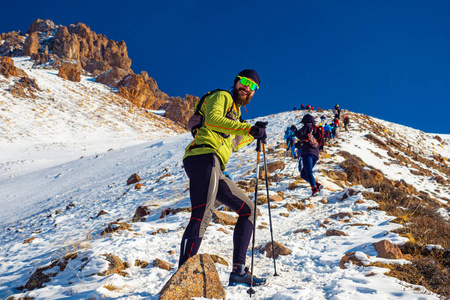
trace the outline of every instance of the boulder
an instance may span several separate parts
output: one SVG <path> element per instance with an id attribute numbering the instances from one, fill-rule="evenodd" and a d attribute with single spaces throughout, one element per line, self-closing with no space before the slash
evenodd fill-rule
<path id="1" fill-rule="evenodd" d="M 340 212 L 342 213 L 337 213 L 332 215 L 331 214 L 329 218 L 338 219 L 351 218 L 353 217 L 353 213 L 349 212 Z"/>
<path id="2" fill-rule="evenodd" d="M 178 269 L 161 290 L 159 300 L 186 299 L 190 299 L 193 297 L 199 297 L 219 299 L 224 299 L 226 295 L 215 266 L 213 260 L 209 254 L 198 254 L 189 259 Z"/>
<path id="3" fill-rule="evenodd" d="M 80 82 L 81 80 L 81 71 L 79 67 L 70 63 L 63 63 L 59 69 L 59 71 L 58 76 L 65 79 L 75 82 Z"/>
<path id="4" fill-rule="evenodd" d="M 237 219 L 238 218 L 229 215 L 223 212 L 222 212 L 215 210 L 214 209 L 213 216 L 213 222 L 218 223 L 224 225 L 236 225 Z"/>
<path id="5" fill-rule="evenodd" d="M 271 173 L 277 170 L 282 169 L 284 168 L 284 164 L 283 161 L 279 160 L 275 161 L 272 162 L 268 163 L 267 164 L 267 172 L 270 173 Z"/>
<path id="6" fill-rule="evenodd" d="M 169 263 L 158 258 L 156 258 L 153 263 L 153 266 L 161 269 L 168 270 L 169 270 L 173 269 L 173 264 Z"/>
<path id="7" fill-rule="evenodd" d="M 347 269 L 346 265 L 344 264 L 350 263 L 354 264 L 358 266 L 363 266 L 367 263 L 368 263 L 370 256 L 364 253 L 360 252 L 357 253 L 352 251 L 353 252 L 346 253 L 342 258 L 340 262 L 340 268 L 343 269 Z"/>
<path id="8" fill-rule="evenodd" d="M 133 184 L 139 182 L 141 180 L 140 176 L 136 173 L 133 174 L 129 177 L 127 181 L 127 185 Z"/>
<path id="9" fill-rule="evenodd" d="M 383 240 L 376 243 L 373 243 L 373 247 L 374 245 L 376 251 L 379 253 L 377 257 L 389 259 L 403 259 L 403 255 L 400 249 L 397 245 L 392 244 L 389 240 Z"/>
<path id="10" fill-rule="evenodd" d="M 275 251 L 273 255 L 272 248 L 272 242 L 269 242 L 265 244 L 258 247 L 260 252 L 263 254 L 266 253 L 266 257 L 270 258 L 275 257 L 275 260 L 280 255 L 289 255 L 292 251 L 289 249 L 283 244 L 273 241 Z"/>
<path id="11" fill-rule="evenodd" d="M 132 222 L 141 222 L 139 221 L 145 222 L 146 218 L 143 218 L 148 215 L 152 212 L 149 208 L 148 206 L 138 206 L 132 219 Z"/>
<path id="12" fill-rule="evenodd" d="M 347 236 L 349 235 L 344 232 L 339 230 L 333 229 L 326 231 L 326 236 Z"/>

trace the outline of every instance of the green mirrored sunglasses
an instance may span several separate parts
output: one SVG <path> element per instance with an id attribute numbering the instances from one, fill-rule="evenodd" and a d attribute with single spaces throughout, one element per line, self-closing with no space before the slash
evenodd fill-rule
<path id="1" fill-rule="evenodd" d="M 240 78 L 240 83 L 245 86 L 249 86 L 251 91 L 254 91 L 259 88 L 258 84 L 257 84 L 251 80 L 245 77 L 239 76 L 237 77 Z"/>

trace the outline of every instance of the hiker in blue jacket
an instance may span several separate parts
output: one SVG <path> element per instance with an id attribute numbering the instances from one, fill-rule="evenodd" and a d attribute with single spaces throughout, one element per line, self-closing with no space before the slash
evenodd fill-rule
<path id="1" fill-rule="evenodd" d="M 332 134 L 332 129 L 330 125 L 326 124 L 324 127 L 325 134 L 324 138 L 325 136 L 325 143 L 331 138 Z"/>
<path id="2" fill-rule="evenodd" d="M 320 190 L 322 187 L 321 183 L 316 182 L 312 170 L 319 158 L 319 147 L 315 147 L 308 142 L 308 135 L 313 129 L 315 125 L 315 121 L 313 116 L 307 113 L 303 118 L 301 122 L 304 126 L 299 130 L 293 125 L 292 129 L 293 129 L 295 135 L 299 140 L 296 145 L 301 149 L 302 168 L 300 174 L 301 174 L 301 178 L 308 182 L 311 186 L 312 196 L 318 195 Z"/>

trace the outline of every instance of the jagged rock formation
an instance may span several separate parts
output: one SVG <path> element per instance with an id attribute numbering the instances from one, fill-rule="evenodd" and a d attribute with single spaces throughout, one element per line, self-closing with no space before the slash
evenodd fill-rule
<path id="1" fill-rule="evenodd" d="M 108 39 L 104 35 L 95 33 L 86 25 L 82 23 L 70 24 L 69 26 L 55 25 L 53 21 L 38 19 L 32 23 L 25 35 L 20 31 L 0 34 L 0 55 L 12 57 L 21 56 L 30 56 L 35 62 L 35 66 L 44 65 L 49 65 L 54 68 L 65 68 L 66 75 L 68 63 L 85 73 L 89 73 L 96 78 L 96 81 L 118 89 L 118 94 L 131 102 L 136 106 L 154 110 L 167 109 L 167 117 L 182 125 L 186 125 L 196 99 L 196 97 L 187 95 L 185 100 L 178 97 L 170 97 L 159 89 L 155 80 L 144 71 L 136 75 L 131 68 L 131 60 L 128 56 L 127 47 L 124 41 L 118 42 Z M 77 81 L 78 74 L 71 71 L 72 75 L 64 77 Z"/>

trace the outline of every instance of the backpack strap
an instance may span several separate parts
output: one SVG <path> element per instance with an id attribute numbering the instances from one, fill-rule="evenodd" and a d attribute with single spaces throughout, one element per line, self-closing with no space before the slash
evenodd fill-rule
<path id="1" fill-rule="evenodd" d="M 194 113 L 190 120 L 193 120 L 194 125 L 192 126 L 191 131 L 193 138 L 197 133 L 197 132 L 204 124 L 204 118 L 205 118 L 204 114 L 201 109 L 203 104 L 207 97 L 219 91 L 223 91 L 228 92 L 231 96 L 231 94 L 228 90 L 220 89 L 221 88 L 208 92 L 201 97 L 195 104 L 195 108 Z M 237 110 L 235 103 L 233 101 L 233 104 L 227 112 L 227 115 L 234 108 Z M 228 135 L 215 131 L 217 133 L 223 137 L 227 139 Z"/>

